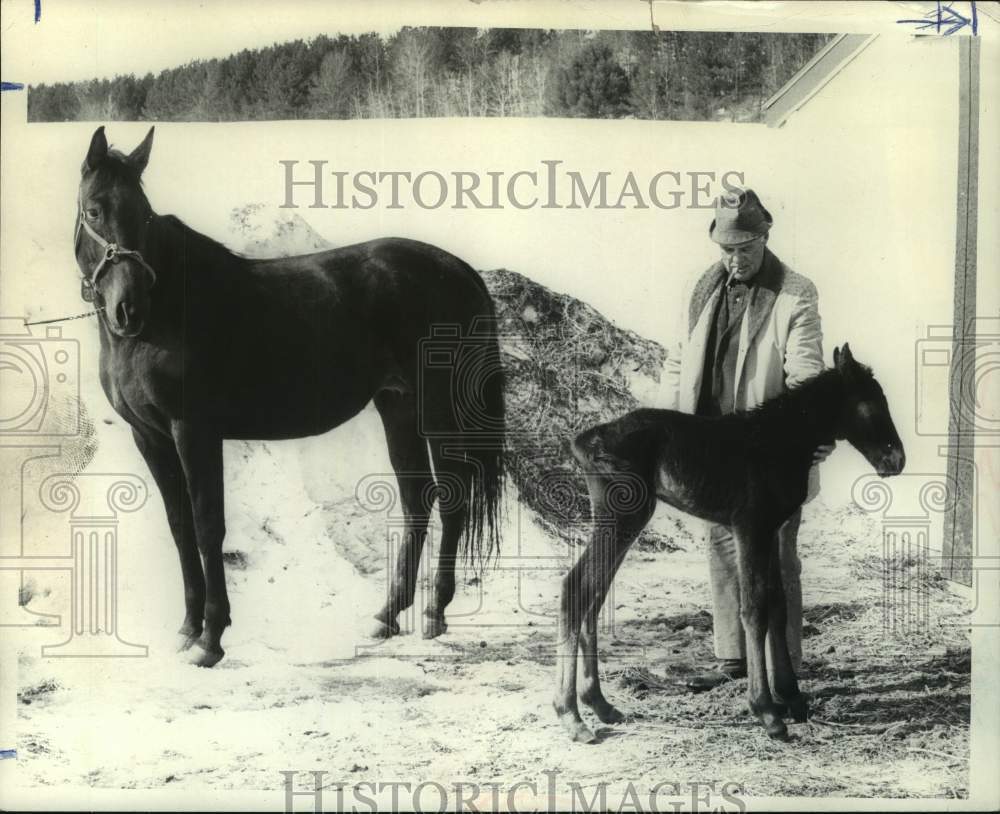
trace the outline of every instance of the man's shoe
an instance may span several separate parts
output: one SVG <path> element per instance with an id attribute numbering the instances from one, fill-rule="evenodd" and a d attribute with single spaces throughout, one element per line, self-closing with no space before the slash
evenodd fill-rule
<path id="1" fill-rule="evenodd" d="M 693 692 L 702 692 L 710 690 L 728 681 L 747 677 L 746 661 L 742 659 L 721 660 L 717 666 L 716 670 L 695 675 L 688 679 L 686 683 L 687 688 Z"/>

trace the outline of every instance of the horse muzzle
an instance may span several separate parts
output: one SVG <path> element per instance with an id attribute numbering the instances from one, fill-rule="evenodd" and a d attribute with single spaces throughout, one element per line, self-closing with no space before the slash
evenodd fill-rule
<path id="1" fill-rule="evenodd" d="M 143 331 L 145 321 L 137 307 L 132 303 L 125 301 L 120 301 L 113 306 L 109 303 L 105 308 L 106 321 L 110 330 L 116 335 L 123 338 L 131 338 L 139 335 Z"/>

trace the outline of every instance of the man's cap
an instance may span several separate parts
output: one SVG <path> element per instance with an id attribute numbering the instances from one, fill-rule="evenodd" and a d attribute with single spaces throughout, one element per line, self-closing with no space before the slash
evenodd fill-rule
<path id="1" fill-rule="evenodd" d="M 773 223 L 772 217 L 763 205 L 753 189 L 735 190 L 720 197 L 717 206 L 715 216 L 709 230 L 711 239 L 720 244 L 737 244 L 749 241 L 768 232 Z"/>

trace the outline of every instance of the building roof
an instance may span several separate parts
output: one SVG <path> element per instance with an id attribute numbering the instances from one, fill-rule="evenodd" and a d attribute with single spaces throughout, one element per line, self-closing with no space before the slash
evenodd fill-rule
<path id="1" fill-rule="evenodd" d="M 770 127 L 781 127 L 791 115 L 808 101 L 875 39 L 879 35 L 851 34 L 839 34 L 822 49 L 781 88 L 764 103 L 762 110 L 764 122 Z"/>

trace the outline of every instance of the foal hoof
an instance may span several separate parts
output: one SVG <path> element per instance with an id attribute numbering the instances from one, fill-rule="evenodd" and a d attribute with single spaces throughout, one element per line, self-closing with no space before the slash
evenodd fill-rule
<path id="1" fill-rule="evenodd" d="M 565 705 L 557 701 L 553 705 L 561 725 L 565 731 L 569 734 L 571 741 L 586 744 L 595 743 L 597 739 L 593 732 L 584 724 L 578 712 L 574 709 L 567 709 Z"/>
<path id="2" fill-rule="evenodd" d="M 375 639 L 387 639 L 400 633 L 399 625 L 394 621 L 387 623 L 376 617 L 375 623 L 370 630 L 369 637 Z"/>
<path id="3" fill-rule="evenodd" d="M 596 743 L 597 739 L 593 732 L 578 718 L 568 713 L 560 716 L 560 721 L 564 729 L 570 735 L 570 740 L 577 743 L 588 744 Z"/>
<path id="4" fill-rule="evenodd" d="M 808 719 L 808 703 L 804 694 L 801 694 L 788 701 L 775 699 L 775 712 L 783 718 L 787 718 L 791 717 L 796 723 L 805 723 Z"/>
<path id="5" fill-rule="evenodd" d="M 768 737 L 775 740 L 788 740 L 788 732 L 787 727 L 784 722 L 780 717 L 776 716 L 772 718 L 765 717 L 763 721 Z"/>
<path id="6" fill-rule="evenodd" d="M 423 622 L 423 630 L 422 637 L 425 639 L 433 639 L 443 634 L 447 631 L 447 625 L 443 617 L 433 616 L 425 616 Z"/>
<path id="7" fill-rule="evenodd" d="M 589 707 L 601 722 L 607 724 L 616 724 L 622 722 L 625 718 L 624 714 L 603 697 L 590 699 L 585 696 L 581 696 L 580 701 Z"/>
<path id="8" fill-rule="evenodd" d="M 607 703 L 603 706 L 598 706 L 592 707 L 593 712 L 602 723 L 611 724 L 621 723 L 625 718 L 624 714 L 610 703 Z"/>
<path id="9" fill-rule="evenodd" d="M 800 695 L 788 702 L 788 708 L 793 720 L 797 723 L 805 723 L 808 719 L 808 703 L 805 695 Z"/>
<path id="10" fill-rule="evenodd" d="M 187 659 L 189 663 L 199 667 L 211 668 L 224 658 L 225 652 L 220 645 L 208 645 L 202 637 L 193 642 L 187 651 Z"/>

